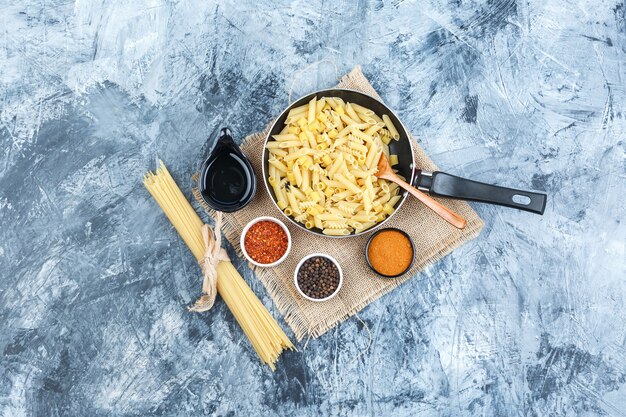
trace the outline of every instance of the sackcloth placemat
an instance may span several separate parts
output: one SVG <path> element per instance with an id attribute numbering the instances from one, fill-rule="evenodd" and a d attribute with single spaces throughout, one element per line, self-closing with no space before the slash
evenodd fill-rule
<path id="1" fill-rule="evenodd" d="M 409 272 L 399 278 L 387 279 L 379 277 L 370 270 L 364 258 L 364 249 L 369 233 L 355 237 L 339 239 L 320 236 L 309 233 L 284 221 L 292 236 L 292 252 L 285 261 L 273 268 L 254 268 L 256 274 L 267 290 L 287 323 L 292 329 L 298 341 L 306 337 L 315 338 L 352 316 L 372 302 L 414 276 L 428 265 L 434 263 L 465 242 L 478 236 L 484 223 L 474 210 L 465 202 L 457 200 L 441 199 L 444 204 L 467 219 L 467 227 L 461 231 L 450 225 L 413 197 L 409 196 L 399 211 L 386 223 L 386 227 L 396 227 L 407 232 L 412 238 L 416 247 L 415 261 Z M 294 269 L 301 258 L 313 252 L 328 253 L 337 259 L 343 269 L 344 281 L 340 292 L 333 299 L 319 303 L 309 301 L 298 295 L 293 282 Z M 280 219 L 283 215 L 274 205 L 264 187 L 261 167 L 264 141 L 271 124 L 264 131 L 247 136 L 241 146 L 242 151 L 249 157 L 257 176 L 258 190 L 252 202 L 243 209 L 233 213 L 224 213 L 223 234 L 242 255 L 238 243 L 243 227 L 251 220 L 260 216 L 273 216 Z M 338 87 L 358 90 L 381 99 L 357 66 L 340 80 Z M 412 137 L 416 166 L 434 172 L 437 167 Z M 195 186 L 192 194 L 211 217 L 216 213 L 206 205 Z M 197 185 L 197 173 L 193 179 Z"/>

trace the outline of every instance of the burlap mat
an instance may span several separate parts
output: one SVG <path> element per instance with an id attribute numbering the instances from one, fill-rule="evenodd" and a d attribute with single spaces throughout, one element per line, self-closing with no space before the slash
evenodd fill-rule
<path id="1" fill-rule="evenodd" d="M 288 324 L 293 330 L 298 341 L 306 337 L 316 338 L 356 313 L 372 302 L 412 277 L 426 266 L 437 261 L 466 241 L 475 238 L 483 227 L 483 222 L 474 210 L 466 203 L 458 200 L 442 199 L 447 206 L 466 218 L 468 224 L 464 230 L 458 230 L 443 220 L 410 195 L 399 211 L 386 223 L 386 227 L 396 227 L 405 231 L 413 238 L 416 248 L 416 258 L 411 270 L 401 278 L 387 279 L 375 275 L 368 267 L 364 258 L 364 249 L 369 233 L 353 238 L 336 239 L 314 235 L 291 225 L 274 205 L 264 187 L 261 166 L 264 140 L 269 130 L 269 125 L 264 131 L 246 137 L 241 147 L 243 152 L 249 157 L 257 175 L 258 187 L 254 200 L 243 209 L 235 213 L 225 214 L 223 231 L 226 237 L 241 255 L 238 243 L 242 229 L 251 220 L 257 217 L 270 215 L 283 220 L 290 230 L 293 242 L 290 257 L 275 268 L 254 268 L 257 275 L 269 293 Z M 329 253 L 341 263 L 344 275 L 343 285 L 338 295 L 329 301 L 318 303 L 305 300 L 297 292 L 293 283 L 294 270 L 301 257 L 314 252 Z M 380 98 L 361 71 L 360 67 L 356 67 L 339 82 L 338 87 L 355 89 Z M 420 146 L 414 141 L 414 152 L 417 166 L 427 170 L 436 170 L 437 166 L 431 161 Z M 194 188 L 193 192 L 196 199 L 210 215 L 214 217 L 214 211 L 207 206 L 200 197 L 198 190 Z"/>

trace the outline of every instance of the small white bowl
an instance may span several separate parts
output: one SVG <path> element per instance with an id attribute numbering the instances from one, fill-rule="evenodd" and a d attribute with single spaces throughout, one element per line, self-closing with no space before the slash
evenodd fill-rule
<path id="1" fill-rule="evenodd" d="M 342 286 L 343 280 L 343 275 L 341 267 L 336 259 L 329 255 L 322 253 L 312 253 L 302 258 L 296 267 L 294 273 L 294 284 L 299 294 L 306 299 L 311 301 L 316 302 L 326 301 L 332 298 L 338 293 Z M 320 299 L 313 298 L 306 295 L 299 287 L 297 278 L 298 272 L 304 262 L 313 257 L 324 257 L 330 260 L 337 268 L 339 272 L 339 283 L 336 289 L 332 294 L 327 297 Z"/>
<path id="2" fill-rule="evenodd" d="M 285 224 L 279 220 L 273 217 L 267 216 L 263 216 L 254 219 L 247 224 L 243 229 L 240 238 L 240 247 L 245 258 L 251 263 L 257 266 L 262 267 L 272 267 L 277 265 L 284 261 L 287 257 L 291 249 L 292 239 L 289 231 Z M 276 261 L 272 263 L 266 264 L 259 263 L 252 259 L 247 252 L 245 248 L 245 237 L 247 233 L 251 226 L 261 221 L 270 221 L 279 225 L 280 225 L 287 235 L 288 241 L 287 249 L 281 258 Z"/>

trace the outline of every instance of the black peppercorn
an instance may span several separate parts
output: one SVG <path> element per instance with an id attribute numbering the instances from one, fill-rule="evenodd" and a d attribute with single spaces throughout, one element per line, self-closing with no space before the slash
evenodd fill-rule
<path id="1" fill-rule="evenodd" d="M 311 298 L 318 299 L 323 299 L 328 297 L 333 294 L 339 285 L 340 277 L 339 270 L 335 264 L 328 258 L 321 256 L 315 256 L 304 261 L 297 273 L 297 283 L 302 292 Z"/>

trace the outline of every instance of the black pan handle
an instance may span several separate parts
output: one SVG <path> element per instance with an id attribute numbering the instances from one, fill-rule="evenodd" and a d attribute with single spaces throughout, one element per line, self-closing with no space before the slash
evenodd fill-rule
<path id="1" fill-rule="evenodd" d="M 418 172 L 417 177 L 419 181 L 420 190 L 425 188 L 430 194 L 437 196 L 495 204 L 518 209 L 539 214 L 543 214 L 545 209 L 547 198 L 547 194 L 509 188 L 488 184 L 466 179 L 439 171 L 433 172 L 430 178 L 427 172 Z"/>

